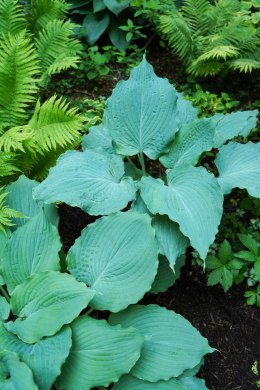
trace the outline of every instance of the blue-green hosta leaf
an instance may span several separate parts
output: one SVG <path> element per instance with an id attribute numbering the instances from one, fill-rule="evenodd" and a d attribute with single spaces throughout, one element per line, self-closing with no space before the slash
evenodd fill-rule
<path id="1" fill-rule="evenodd" d="M 24 363 L 20 361 L 17 354 L 9 351 L 0 352 L 0 386 L 1 390 L 39 390 L 34 381 L 33 374 L 30 368 Z"/>
<path id="2" fill-rule="evenodd" d="M 0 324 L 0 351 L 6 350 L 17 353 L 22 361 L 30 367 L 33 373 L 35 381 L 39 389 L 40 390 L 49 390 L 61 371 L 61 367 L 67 358 L 72 344 L 71 337 L 71 330 L 69 326 L 63 327 L 61 331 L 55 335 L 51 337 L 44 338 L 39 342 L 35 344 L 28 344 L 23 342 L 16 336 L 6 330 L 3 325 Z M 23 390 L 27 390 L 26 386 Z"/>
<path id="3" fill-rule="evenodd" d="M 92 215 L 96 215 L 109 214 L 120 210 L 126 207 L 129 201 L 134 200 L 136 190 L 134 182 L 131 177 L 123 177 L 124 173 L 124 164 L 120 156 L 108 154 L 104 154 L 92 150 L 88 150 L 84 152 L 72 151 L 67 152 L 60 157 L 55 167 L 50 169 L 50 174 L 34 191 L 35 198 L 49 203 L 57 201 L 62 201 L 72 206 L 77 206 Z"/>
<path id="4" fill-rule="evenodd" d="M 131 210 L 135 211 L 142 214 L 149 214 L 150 216 L 150 213 L 148 209 L 141 196 L 139 194 L 136 199 L 132 204 L 131 206 Z"/>
<path id="5" fill-rule="evenodd" d="M 200 156 L 204 151 L 208 151 L 212 149 L 215 129 L 213 123 L 206 119 L 198 119 L 187 123 L 183 126 L 177 134 L 171 146 L 169 153 L 161 157 L 160 160 L 165 167 L 170 168 L 177 167 L 190 164 L 195 165 L 197 162 Z"/>
<path id="6" fill-rule="evenodd" d="M 117 15 L 125 9 L 130 6 L 130 1 L 128 0 L 104 0 L 104 2 L 107 8 L 111 11 L 116 15 Z"/>
<path id="7" fill-rule="evenodd" d="M 159 246 L 159 253 L 163 255 L 168 259 L 170 267 L 174 270 L 175 264 L 177 258 L 185 253 L 187 248 L 189 245 L 189 241 L 180 231 L 178 224 L 172 221 L 165 215 L 156 215 L 153 219 L 153 226 L 155 230 L 156 238 L 158 242 Z"/>
<path id="8" fill-rule="evenodd" d="M 184 318 L 178 314 L 156 305 L 143 306 L 141 305 L 133 305 L 122 312 L 110 315 L 109 320 L 112 325 L 120 324 L 124 327 L 135 327 L 145 338 L 140 359 L 138 361 L 131 371 L 132 375 L 140 379 L 152 382 L 156 382 L 160 380 L 168 380 L 173 377 L 178 377 L 185 370 L 192 368 L 198 364 L 204 355 L 214 351 L 209 346 L 207 340 L 201 336 L 199 332 Z"/>
<path id="9" fill-rule="evenodd" d="M 184 98 L 182 93 L 177 93 L 178 98 L 177 103 L 177 107 L 178 117 L 180 121 L 181 126 L 198 118 L 198 111 L 194 106 L 193 108 L 192 102 Z"/>
<path id="10" fill-rule="evenodd" d="M 35 274 L 27 279 L 20 285 L 16 287 L 11 297 L 10 303 L 13 314 L 18 317 L 15 321 L 11 321 L 5 324 L 6 329 L 17 335 L 22 340 L 27 343 L 33 343 L 38 342 L 43 336 L 51 336 L 61 329 L 64 324 L 68 324 L 73 321 L 88 304 L 94 295 L 94 292 L 86 287 L 84 283 L 79 283 L 70 275 L 53 271 L 47 271 L 39 274 Z"/>
<path id="11" fill-rule="evenodd" d="M 2 274 L 2 269 L 4 254 L 6 246 L 11 235 L 11 233 L 9 229 L 8 229 L 4 232 L 0 230 L 0 271 Z M 2 278 L 0 274 L 0 285 L 6 284 L 4 283 L 2 283 L 1 278 Z"/>
<path id="12" fill-rule="evenodd" d="M 216 126 L 214 141 L 214 147 L 218 148 L 223 145 L 226 141 L 231 139 L 236 136 L 240 135 L 244 137 L 247 137 L 251 130 L 256 126 L 258 110 L 253 110 L 249 111 L 240 111 L 229 114 L 217 114 L 213 116 L 210 120 L 215 123 L 217 127 Z"/>
<path id="13" fill-rule="evenodd" d="M 87 14 L 83 21 L 82 28 L 84 32 L 84 34 L 87 40 L 90 45 L 93 45 L 104 32 L 107 28 L 109 24 L 110 20 L 109 13 L 103 14 L 101 16 L 93 13 L 88 13 L 90 14 Z"/>
<path id="14" fill-rule="evenodd" d="M 230 143 L 222 147 L 216 158 L 215 162 L 219 172 L 218 180 L 224 194 L 230 193 L 233 188 L 247 189 L 249 194 L 254 197 L 260 197 L 260 142 L 256 143 L 249 142 L 246 144 L 241 144 L 234 142 L 230 142 Z"/>
<path id="15" fill-rule="evenodd" d="M 77 280 L 83 282 L 92 287 L 97 293 L 90 303 L 90 306 L 99 310 L 108 310 L 115 312 L 122 310 L 130 304 L 139 301 L 150 288 L 156 274 L 158 265 L 158 250 L 154 230 L 151 226 L 151 221 L 150 216 L 131 211 L 123 213 L 122 212 L 99 219 L 82 231 L 81 237 L 76 242 L 70 250 L 67 257 L 68 269 Z"/>
<path id="16" fill-rule="evenodd" d="M 187 387 L 178 380 L 173 378 L 167 381 L 159 381 L 155 383 L 153 382 L 144 381 L 135 377 L 131 375 L 124 375 L 112 388 L 112 390 L 187 390 Z"/>
<path id="17" fill-rule="evenodd" d="M 167 258 L 163 256 L 159 256 L 159 265 L 157 273 L 151 289 L 149 292 L 152 293 L 156 294 L 160 292 L 165 292 L 169 287 L 173 285 L 180 275 L 180 269 L 184 264 L 185 260 L 185 256 L 181 256 L 177 259 L 174 268 L 174 272 L 173 270 L 169 265 Z"/>
<path id="18" fill-rule="evenodd" d="M 135 68 L 132 72 L 129 80 L 120 82 L 113 91 L 112 95 L 108 100 L 104 115 L 104 124 L 110 132 L 115 144 L 115 148 L 119 154 L 130 156 L 143 152 L 151 159 L 155 159 L 168 149 L 169 144 L 178 128 L 177 109 L 177 93 L 166 79 L 162 79 L 156 76 L 151 65 L 150 66 L 144 58 L 140 65 Z"/>
<path id="19" fill-rule="evenodd" d="M 186 377 L 179 380 L 186 386 L 186 390 L 208 390 L 205 384 L 205 381 L 196 377 Z"/>
<path id="20" fill-rule="evenodd" d="M 51 224 L 43 212 L 41 210 L 37 215 L 33 217 L 24 225 L 18 228 L 12 235 L 7 245 L 4 257 L 3 267 L 3 275 L 9 291 L 11 293 L 15 287 L 23 282 L 28 277 L 36 273 L 51 270 L 60 270 L 59 259 L 59 251 L 61 247 L 61 244 L 57 228 Z"/>
<path id="21" fill-rule="evenodd" d="M 56 385 L 57 389 L 63 389 L 78 390 L 82 389 L 86 390 L 91 389 L 97 386 L 107 386 L 112 382 L 117 382 L 121 375 L 128 373 L 140 356 L 143 342 L 143 338 L 137 330 L 132 328 L 125 329 L 120 326 L 113 327 L 103 320 L 97 320 L 87 316 L 83 316 L 76 319 L 71 325 L 72 333 L 72 346 L 70 355 L 62 369 L 62 374 L 58 379 Z"/>
<path id="22" fill-rule="evenodd" d="M 115 152 L 112 145 L 112 139 L 107 129 L 102 125 L 98 125 L 98 126 L 91 127 L 88 134 L 84 135 L 82 139 L 82 147 L 83 151 L 91 149 L 103 151 L 114 154 Z"/>
<path id="23" fill-rule="evenodd" d="M 13 219 L 17 227 L 24 225 L 30 218 L 38 214 L 44 206 L 44 211 L 47 217 L 53 225 L 58 226 L 58 214 L 56 208 L 54 204 L 45 205 L 43 206 L 42 202 L 36 202 L 32 197 L 32 191 L 39 183 L 24 176 L 20 176 L 18 180 L 12 183 L 5 188 L 9 193 L 6 198 L 7 200 L 8 206 L 12 208 L 21 212 L 26 218 Z"/>
<path id="24" fill-rule="evenodd" d="M 205 259 L 210 245 L 214 240 L 222 214 L 223 208 L 223 195 L 220 187 L 214 176 L 210 174 L 202 167 L 196 168 L 191 166 L 176 170 L 171 170 L 167 173 L 168 185 L 165 185 L 162 180 L 149 177 L 143 177 L 140 183 L 141 195 L 147 205 L 149 210 L 154 214 L 168 215 L 171 220 L 179 224 L 181 232 L 190 239 L 191 244 L 199 253 L 202 259 Z"/>
<path id="25" fill-rule="evenodd" d="M 4 320 L 7 320 L 10 314 L 10 306 L 5 297 L 4 297 L 0 295 L 0 322 Z"/>

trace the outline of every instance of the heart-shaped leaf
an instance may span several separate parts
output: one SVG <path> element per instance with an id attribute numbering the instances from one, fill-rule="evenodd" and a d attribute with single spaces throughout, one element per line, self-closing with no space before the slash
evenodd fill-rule
<path id="1" fill-rule="evenodd" d="M 84 229 L 81 236 L 70 250 L 67 257 L 68 269 L 77 280 L 85 283 L 93 288 L 97 293 L 90 303 L 90 306 L 99 310 L 109 310 L 115 312 L 122 310 L 130 304 L 139 301 L 150 288 L 156 275 L 158 264 L 158 249 L 155 238 L 155 233 L 151 225 L 151 218 L 147 215 L 131 211 L 123 213 L 122 212 L 105 217 L 98 220 Z"/>
<path id="2" fill-rule="evenodd" d="M 144 152 L 149 158 L 154 159 L 167 150 L 170 142 L 173 138 L 175 133 L 178 129 L 177 108 L 177 93 L 166 79 L 162 79 L 156 76 L 151 65 L 150 66 L 144 58 L 140 65 L 135 68 L 132 72 L 129 80 L 120 82 L 113 91 L 112 95 L 108 100 L 104 115 L 104 123 L 111 135 L 114 141 L 116 150 L 120 154 L 130 156 Z"/>

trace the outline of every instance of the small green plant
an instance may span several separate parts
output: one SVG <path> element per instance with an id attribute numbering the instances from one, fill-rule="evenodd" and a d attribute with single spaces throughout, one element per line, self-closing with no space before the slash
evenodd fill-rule
<path id="1" fill-rule="evenodd" d="M 232 251 L 231 244 L 226 240 L 219 246 L 218 257 L 210 254 L 206 259 L 206 269 L 211 271 L 208 275 L 208 286 L 212 286 L 220 283 L 222 286 L 225 292 L 227 292 L 234 282 L 241 282 L 241 276 L 239 272 L 245 263 L 239 259 L 238 260 Z"/>
<path id="2" fill-rule="evenodd" d="M 208 91 L 204 91 L 200 85 L 196 84 L 195 87 L 195 91 L 190 90 L 188 95 L 185 96 L 187 99 L 192 101 L 193 106 L 197 108 L 199 113 L 199 117 L 205 117 L 213 115 L 217 113 L 225 114 L 231 112 L 233 108 L 237 107 L 240 102 L 231 98 L 228 93 L 222 92 L 220 96 L 217 95 Z"/>

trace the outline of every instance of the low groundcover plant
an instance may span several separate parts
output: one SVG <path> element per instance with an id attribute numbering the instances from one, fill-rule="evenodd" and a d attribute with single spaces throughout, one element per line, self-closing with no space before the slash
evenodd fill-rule
<path id="1" fill-rule="evenodd" d="M 1 237 L 0 266 L 4 296 L 1 303 L 0 353 L 0 379 L 5 387 L 9 380 L 22 389 L 50 389 L 54 382 L 57 389 L 89 389 L 114 383 L 113 390 L 174 389 L 206 389 L 204 381 L 195 377 L 205 354 L 212 352 L 206 340 L 180 315 L 156 305 L 145 306 L 136 303 L 149 291 L 155 293 L 166 290 L 175 280 L 184 261 L 184 255 L 189 244 L 196 249 L 205 260 L 210 245 L 214 240 L 223 211 L 223 194 L 231 191 L 233 187 L 246 188 L 252 196 L 259 196 L 259 144 L 231 142 L 223 146 L 226 141 L 237 135 L 246 137 L 256 122 L 256 110 L 198 119 L 196 110 L 166 80 L 156 77 L 151 66 L 145 60 L 133 70 L 129 80 L 119 83 L 107 103 L 103 123 L 90 131 L 83 141 L 84 151 L 69 151 L 62 155 L 46 180 L 39 184 L 23 177 L 8 187 L 8 204 L 28 218 L 17 220 L 18 228 L 8 235 Z M 57 230 L 56 200 L 80 207 L 89 214 L 103 216 L 84 229 L 64 259 L 60 260 L 61 246 Z M 215 163 L 219 174 L 217 179 L 213 173 L 198 165 L 202 152 L 219 148 Z M 103 311 L 110 311 L 108 322 L 104 318 Z M 155 170 L 159 177 L 153 178 Z"/>

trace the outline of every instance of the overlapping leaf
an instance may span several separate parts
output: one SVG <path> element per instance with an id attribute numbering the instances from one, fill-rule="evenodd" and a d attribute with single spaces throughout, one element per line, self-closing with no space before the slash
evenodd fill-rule
<path id="1" fill-rule="evenodd" d="M 13 314 L 18 317 L 15 321 L 11 321 L 5 324 L 7 329 L 18 336 L 22 340 L 27 343 L 35 343 L 45 336 L 51 336 L 61 329 L 64 324 L 68 324 L 73 321 L 88 304 L 94 295 L 93 290 L 87 288 L 84 284 L 78 282 L 70 275 L 53 271 L 47 271 L 39 274 L 35 274 L 27 279 L 15 289 L 11 297 L 10 303 Z"/>
<path id="2" fill-rule="evenodd" d="M 187 387 L 178 380 L 173 378 L 167 381 L 159 381 L 155 383 L 153 382 L 144 381 L 135 377 L 131 375 L 125 375 L 113 386 L 112 390 L 188 390 Z"/>
<path id="3" fill-rule="evenodd" d="M 87 316 L 82 316 L 75 320 L 71 325 L 72 331 L 72 348 L 68 359 L 63 367 L 61 376 L 58 379 L 56 385 L 58 389 L 81 389 L 88 390 L 98 386 L 107 386 L 112 382 L 117 382 L 121 375 L 128 373 L 140 356 L 143 338 L 136 329 L 130 328 L 125 329 L 120 326 L 110 326 L 105 320 L 97 320 Z"/>
<path id="4" fill-rule="evenodd" d="M 230 143 L 222 147 L 216 158 L 215 162 L 219 172 L 218 181 L 222 189 L 224 194 L 230 193 L 232 189 L 237 187 L 242 189 L 246 189 L 251 196 L 260 197 L 260 143 L 255 143 L 249 142 L 246 144 L 241 144 L 234 142 L 230 142 Z"/>
<path id="5" fill-rule="evenodd" d="M 163 256 L 159 256 L 159 264 L 157 274 L 154 281 L 152 286 L 150 292 L 156 294 L 160 292 L 165 292 L 169 287 L 173 285 L 180 275 L 180 270 L 183 265 L 184 265 L 185 261 L 185 256 L 183 255 L 178 258 L 174 266 L 174 270 L 170 268 L 168 260 Z"/>
<path id="6" fill-rule="evenodd" d="M 109 310 L 115 312 L 122 310 L 130 304 L 139 301 L 150 288 L 156 274 L 158 265 L 158 250 L 155 238 L 155 233 L 151 226 L 151 220 L 149 216 L 131 211 L 124 213 L 119 213 L 99 219 L 94 224 L 90 225 L 83 231 L 81 236 L 70 250 L 67 259 L 68 269 L 77 280 L 82 281 L 93 288 L 97 293 L 90 303 L 91 307 L 101 310 Z"/>
<path id="7" fill-rule="evenodd" d="M 71 346 L 71 329 L 67 326 L 62 328 L 62 330 L 54 336 L 50 337 L 44 338 L 39 342 L 35 344 L 27 344 L 11 333 L 9 333 L 0 323 L 0 351 L 6 350 L 17 353 L 22 361 L 32 370 L 34 378 L 39 390 L 49 390 L 57 377 L 60 374 L 62 365 L 68 357 Z M 28 389 L 25 386 L 23 390 Z"/>
<path id="8" fill-rule="evenodd" d="M 1 390 L 13 390 L 11 389 L 18 390 L 38 390 L 38 389 L 34 381 L 33 375 L 31 369 L 24 363 L 20 361 L 18 355 L 14 353 L 8 351 L 0 352 L 0 386 Z"/>
<path id="9" fill-rule="evenodd" d="M 205 259 L 207 253 L 210 245 L 214 240 L 222 214 L 223 197 L 221 189 L 213 175 L 208 173 L 203 167 L 196 168 L 192 166 L 169 171 L 167 175 L 168 181 L 167 187 L 161 179 L 154 179 L 150 177 L 143 177 L 140 183 L 141 195 L 150 211 L 154 214 L 168 215 L 171 220 L 179 224 L 181 232 L 190 239 L 191 245 L 198 250 L 202 259 Z"/>
<path id="10" fill-rule="evenodd" d="M 8 242 L 4 257 L 3 266 L 3 275 L 9 291 L 11 293 L 15 287 L 23 282 L 28 277 L 36 273 L 51 270 L 56 271 L 60 269 L 59 262 L 59 251 L 61 247 L 61 244 L 57 228 L 52 225 L 42 211 L 41 211 L 29 220 L 29 222 L 17 229 L 12 235 Z"/>
<path id="11" fill-rule="evenodd" d="M 173 377 L 177 377 L 186 370 L 198 365 L 204 355 L 213 351 L 209 346 L 206 340 L 200 334 L 186 319 L 172 311 L 169 311 L 156 305 L 143 306 L 139 305 L 134 305 L 122 312 L 110 315 L 109 321 L 113 325 L 120 324 L 124 327 L 135 327 L 145 337 L 145 341 L 143 345 L 141 357 L 131 371 L 132 375 L 145 381 L 156 382 L 160 380 L 168 380 Z"/>
<path id="12" fill-rule="evenodd" d="M 121 157 L 114 155 L 100 153 L 96 151 L 89 150 L 84 152 L 70 151 L 65 153 L 58 161 L 56 166 L 50 170 L 48 178 L 44 181 L 35 189 L 34 194 L 35 198 L 49 203 L 57 201 L 62 201 L 72 206 L 77 206 L 92 215 L 109 214 L 120 210 L 127 206 L 128 202 L 134 199 L 136 189 L 132 178 L 128 177 L 123 177 L 124 173 L 124 165 Z"/>

